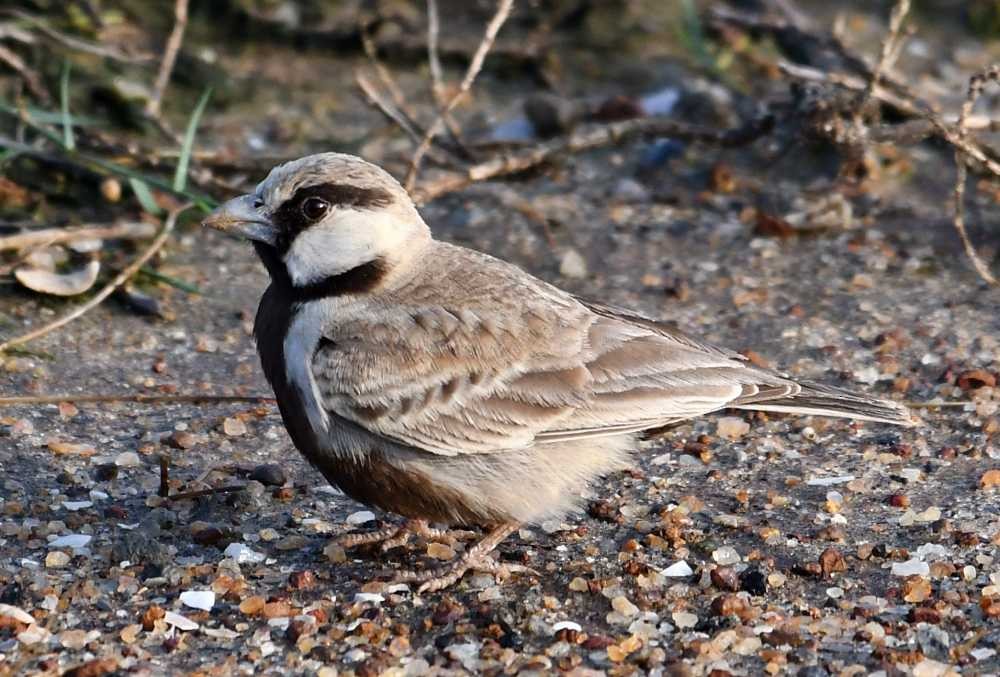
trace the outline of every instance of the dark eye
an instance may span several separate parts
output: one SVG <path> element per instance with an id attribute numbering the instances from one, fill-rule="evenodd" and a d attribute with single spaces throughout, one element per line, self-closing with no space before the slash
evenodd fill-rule
<path id="1" fill-rule="evenodd" d="M 317 220 L 323 217 L 329 209 L 330 205 L 327 201 L 317 197 L 311 197 L 302 202 L 301 211 L 304 216 L 311 221 Z"/>
<path id="2" fill-rule="evenodd" d="M 264 208 L 265 204 L 264 200 L 256 196 L 253 201 L 253 208 L 258 210 Z"/>

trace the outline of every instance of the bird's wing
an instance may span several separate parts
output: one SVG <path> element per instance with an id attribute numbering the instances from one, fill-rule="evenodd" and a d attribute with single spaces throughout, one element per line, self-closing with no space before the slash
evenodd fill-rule
<path id="1" fill-rule="evenodd" d="M 515 268 L 492 271 L 506 281 L 504 289 L 489 288 L 488 276 L 443 291 L 439 275 L 434 294 L 409 294 L 366 307 L 355 319 L 341 317 L 331 326 L 313 358 L 313 374 L 325 409 L 388 439 L 438 454 L 484 453 L 523 448 L 534 443 L 553 442 L 637 431 L 706 413 L 771 389 L 784 396 L 797 386 L 784 378 L 748 367 L 741 357 L 586 305 Z M 453 305 L 440 301 L 457 297 Z"/>

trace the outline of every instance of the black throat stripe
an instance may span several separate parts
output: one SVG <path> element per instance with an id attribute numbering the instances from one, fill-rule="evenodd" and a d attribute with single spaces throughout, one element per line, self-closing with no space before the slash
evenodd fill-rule
<path id="1" fill-rule="evenodd" d="M 313 224 L 302 212 L 302 204 L 311 197 L 321 198 L 333 206 L 350 207 L 356 209 L 375 209 L 389 206 L 395 199 L 389 191 L 377 187 L 363 188 L 348 184 L 325 183 L 300 188 L 274 211 L 271 220 L 278 231 L 276 244 L 279 254 L 284 255 L 298 234 Z"/>

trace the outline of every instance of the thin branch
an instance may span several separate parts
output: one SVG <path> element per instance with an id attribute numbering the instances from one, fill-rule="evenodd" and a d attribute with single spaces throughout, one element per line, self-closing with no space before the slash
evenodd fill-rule
<path id="1" fill-rule="evenodd" d="M 0 61 L 5 63 L 22 77 L 28 89 L 37 100 L 44 105 L 49 105 L 52 101 L 51 95 L 47 90 L 39 74 L 30 68 L 17 53 L 0 43 Z"/>
<path id="2" fill-rule="evenodd" d="M 439 25 L 439 14 L 436 0 L 427 0 L 428 24 L 428 59 L 431 76 L 431 91 L 432 97 L 438 107 L 444 105 L 444 87 L 443 74 L 438 51 Z"/>
<path id="3" fill-rule="evenodd" d="M 481 41 L 456 92 L 441 110 L 414 153 L 404 184 L 407 190 L 413 189 L 423 158 L 432 144 L 433 140 L 442 130 L 446 118 L 457 105 L 460 100 L 469 90 L 481 70 L 486 57 L 496 39 L 497 34 L 509 16 L 513 5 L 513 0 L 499 0 L 497 10 L 487 26 Z"/>
<path id="4" fill-rule="evenodd" d="M 170 211 L 159 233 L 143 253 L 123 270 L 91 299 L 64 316 L 52 322 L 21 336 L 10 339 L 0 344 L 0 354 L 14 346 L 25 344 L 64 326 L 96 307 L 129 279 L 149 260 L 163 247 L 173 230 L 180 213 L 189 208 L 191 204 L 187 204 Z"/>
<path id="5" fill-rule="evenodd" d="M 418 204 L 422 204 L 446 194 L 457 191 L 471 184 L 523 172 L 546 163 L 563 154 L 579 153 L 597 148 L 621 143 L 636 137 L 669 137 L 674 139 L 732 147 L 749 144 L 773 129 L 774 119 L 770 116 L 763 116 L 740 127 L 721 131 L 706 127 L 692 126 L 675 120 L 658 117 L 637 118 L 604 125 L 585 127 L 570 135 L 490 159 L 458 173 L 454 173 L 419 186 L 411 193 Z"/>
<path id="6" fill-rule="evenodd" d="M 420 134 L 412 125 L 409 117 L 384 98 L 376 87 L 360 72 L 355 72 L 355 81 L 359 88 L 365 96 L 370 105 L 376 108 L 387 118 L 398 126 L 416 142 L 421 138 Z"/>
<path id="7" fill-rule="evenodd" d="M 179 493 L 164 497 L 169 501 L 184 500 L 218 494 L 235 493 L 246 489 L 246 485 L 231 485 L 226 486 Z"/>
<path id="8" fill-rule="evenodd" d="M 183 38 L 186 29 L 188 17 L 188 0 L 176 0 L 174 9 L 175 17 L 175 23 L 166 44 L 163 57 L 160 66 L 150 97 L 145 108 L 146 115 L 154 119 L 158 119 L 160 115 L 160 109 L 163 96 L 170 79 Z"/>
<path id="9" fill-rule="evenodd" d="M 272 397 L 261 395 L 238 396 L 200 394 L 172 394 L 168 395 L 150 394 L 72 394 L 28 396 L 14 396 L 0 397 L 0 407 L 10 406 L 54 404 L 69 402 L 82 404 L 93 403 L 117 403 L 122 402 L 148 404 L 209 403 L 227 404 L 232 403 L 273 404 L 276 400 Z"/>
<path id="10" fill-rule="evenodd" d="M 124 222 L 105 226 L 99 225 L 74 228 L 50 228 L 29 231 L 8 236 L 0 236 L 0 251 L 11 250 L 18 250 L 30 247 L 45 246 L 89 239 L 144 239 L 153 236 L 156 232 L 156 226 L 152 224 L 143 222 Z"/>
<path id="11" fill-rule="evenodd" d="M 991 272 L 988 265 L 978 254 L 967 232 L 965 221 L 965 192 L 967 180 L 967 170 L 966 161 L 962 151 L 956 146 L 955 154 L 956 170 L 956 181 L 953 193 L 954 205 L 954 216 L 953 223 L 967 256 L 981 279 L 991 285 L 997 285 L 998 281 Z M 991 81 L 996 82 L 1000 79 L 1000 65 L 995 64 L 971 77 L 966 98 L 960 110 L 957 126 L 957 133 L 961 141 L 966 141 L 967 137 L 966 123 L 986 84 Z"/>
<path id="12" fill-rule="evenodd" d="M 881 53 L 865 89 L 861 103 L 856 112 L 855 121 L 860 129 L 863 125 L 863 114 L 885 74 L 890 71 L 899 53 L 898 47 L 902 45 L 901 29 L 904 21 L 910 10 L 910 0 L 898 0 L 891 13 L 888 32 L 881 46 Z"/>
<path id="13" fill-rule="evenodd" d="M 91 42 L 69 35 L 60 32 L 52 28 L 39 18 L 27 12 L 15 8 L 4 13 L 18 18 L 32 25 L 35 30 L 51 40 L 67 48 L 123 63 L 132 64 L 142 64 L 151 62 L 156 57 L 151 53 L 128 54 L 114 47 Z"/>

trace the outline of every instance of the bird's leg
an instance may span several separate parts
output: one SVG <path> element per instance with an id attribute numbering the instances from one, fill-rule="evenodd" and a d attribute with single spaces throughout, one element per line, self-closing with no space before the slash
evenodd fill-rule
<path id="1" fill-rule="evenodd" d="M 346 534 L 339 539 L 339 544 L 346 549 L 368 544 L 380 543 L 382 552 L 404 545 L 415 535 L 420 536 L 428 540 L 443 540 L 453 545 L 458 539 L 472 537 L 473 532 L 457 530 L 453 531 L 431 528 L 426 520 L 418 519 L 410 519 L 398 527 L 387 527 L 373 532 L 356 534 Z"/>
<path id="2" fill-rule="evenodd" d="M 395 582 L 421 582 L 418 593 L 433 592 L 446 588 L 460 580 L 468 570 L 478 570 L 496 574 L 503 569 L 510 572 L 533 571 L 527 567 L 516 565 L 502 565 L 489 555 L 497 545 L 518 528 L 518 523 L 506 523 L 497 527 L 478 543 L 468 550 L 455 562 L 421 572 L 403 571 L 396 574 Z"/>

